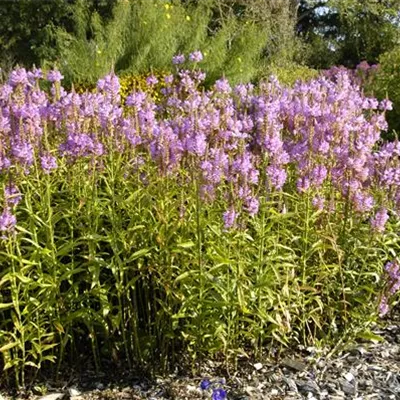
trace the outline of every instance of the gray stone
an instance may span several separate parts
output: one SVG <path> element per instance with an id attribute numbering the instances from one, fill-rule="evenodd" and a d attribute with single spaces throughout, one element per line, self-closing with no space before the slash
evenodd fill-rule
<path id="1" fill-rule="evenodd" d="M 319 387 L 314 381 L 310 380 L 305 381 L 303 380 L 296 380 L 296 384 L 299 390 L 306 393 L 310 392 L 316 394 L 317 394 L 320 392 L 320 388 Z"/>
<path id="2" fill-rule="evenodd" d="M 303 363 L 297 360 L 293 359 L 286 358 L 282 361 L 282 365 L 297 371 L 302 372 L 306 370 L 307 366 Z"/>
<path id="3" fill-rule="evenodd" d="M 60 400 L 64 398 L 65 394 L 63 393 L 52 393 L 41 397 L 39 400 Z"/>
<path id="4" fill-rule="evenodd" d="M 356 394 L 356 390 L 355 386 L 351 384 L 344 379 L 339 379 L 340 384 L 341 388 L 345 394 L 351 395 L 355 395 Z"/>
<path id="5" fill-rule="evenodd" d="M 76 397 L 81 395 L 81 392 L 77 389 L 72 387 L 68 389 L 68 393 L 70 397 Z"/>
<path id="6" fill-rule="evenodd" d="M 291 391 L 297 393 L 298 391 L 297 386 L 294 380 L 290 378 L 283 377 L 283 379 L 287 385 L 290 392 Z"/>

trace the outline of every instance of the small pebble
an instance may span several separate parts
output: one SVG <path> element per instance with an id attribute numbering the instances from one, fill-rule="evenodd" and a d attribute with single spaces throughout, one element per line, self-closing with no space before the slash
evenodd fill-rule
<path id="1" fill-rule="evenodd" d="M 349 382 L 353 381 L 354 377 L 352 373 L 349 372 L 344 375 L 345 379 Z"/>
<path id="2" fill-rule="evenodd" d="M 254 368 L 258 371 L 262 369 L 263 368 L 263 364 L 259 363 L 255 363 L 257 364 L 254 364 Z"/>

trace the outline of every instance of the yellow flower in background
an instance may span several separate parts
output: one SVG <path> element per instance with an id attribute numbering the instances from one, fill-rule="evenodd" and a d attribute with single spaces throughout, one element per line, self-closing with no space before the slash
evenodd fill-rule
<path id="1" fill-rule="evenodd" d="M 167 19 L 171 19 L 171 15 L 168 13 L 167 12 L 166 17 Z"/>
<path id="2" fill-rule="evenodd" d="M 186 18 L 187 21 L 190 21 L 191 19 L 191 17 L 187 15 Z"/>
<path id="3" fill-rule="evenodd" d="M 168 3 L 164 5 L 165 9 L 168 10 L 171 8 L 170 3 L 169 5 Z"/>
<path id="4" fill-rule="evenodd" d="M 243 60 L 239 57 L 237 57 L 238 62 L 241 63 L 242 61 Z"/>

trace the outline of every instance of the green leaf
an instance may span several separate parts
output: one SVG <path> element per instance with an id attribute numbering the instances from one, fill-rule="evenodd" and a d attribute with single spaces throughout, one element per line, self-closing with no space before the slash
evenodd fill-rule
<path id="1" fill-rule="evenodd" d="M 175 279 L 175 283 L 179 283 L 178 282 L 185 279 L 191 275 L 192 271 L 187 271 L 181 274 Z"/>
<path id="2" fill-rule="evenodd" d="M 146 248 L 139 250 L 132 254 L 126 261 L 126 263 L 132 262 L 133 261 L 139 258 L 143 257 L 147 255 L 151 252 L 152 248 Z"/>
<path id="3" fill-rule="evenodd" d="M 178 247 L 184 248 L 187 249 L 185 248 L 190 248 L 195 246 L 195 243 L 192 241 L 187 241 L 189 242 L 181 243 L 177 244 Z"/>
<path id="4" fill-rule="evenodd" d="M 364 332 L 359 332 L 357 335 L 357 337 L 362 339 L 377 342 L 382 342 L 385 340 L 382 336 L 372 333 L 374 332 L 368 331 L 362 331 Z"/>
<path id="5" fill-rule="evenodd" d="M 0 303 L 0 310 L 3 310 L 8 309 L 13 307 L 13 303 Z"/>
<path id="6" fill-rule="evenodd" d="M 4 352 L 9 350 L 19 345 L 19 343 L 17 342 L 11 342 L 13 343 L 9 343 L 1 347 L 0 348 L 0 352 Z"/>

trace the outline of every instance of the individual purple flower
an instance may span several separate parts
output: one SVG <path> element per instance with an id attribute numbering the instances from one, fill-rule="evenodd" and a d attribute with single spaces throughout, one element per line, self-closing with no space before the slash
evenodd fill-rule
<path id="1" fill-rule="evenodd" d="M 378 210 L 378 211 L 375 215 L 371 220 L 371 226 L 373 230 L 374 231 L 378 233 L 383 233 L 385 229 L 386 222 L 388 221 L 389 217 L 388 213 L 386 208 L 382 208 Z"/>
<path id="2" fill-rule="evenodd" d="M 357 191 L 353 196 L 353 201 L 354 207 L 357 212 L 361 212 L 361 213 L 370 211 L 373 208 L 374 204 L 374 200 L 372 196 L 359 191 Z"/>
<path id="3" fill-rule="evenodd" d="M 209 379 L 205 379 L 201 381 L 200 386 L 201 390 L 206 390 L 210 388 L 211 384 L 210 380 Z"/>
<path id="4" fill-rule="evenodd" d="M 297 189 L 299 192 L 303 192 L 307 191 L 310 187 L 310 181 L 308 177 L 303 177 L 298 179 L 296 185 Z"/>
<path id="5" fill-rule="evenodd" d="M 142 106 L 146 99 L 146 94 L 143 92 L 139 91 L 133 93 L 126 98 L 126 105 L 129 106 L 133 106 L 138 108 Z"/>
<path id="6" fill-rule="evenodd" d="M 53 83 L 58 82 L 60 82 L 64 77 L 61 73 L 60 71 L 56 70 L 50 70 L 47 74 L 47 79 L 48 81 Z"/>
<path id="7" fill-rule="evenodd" d="M 4 191 L 4 197 L 6 202 L 9 206 L 12 205 L 16 205 L 21 201 L 22 197 L 22 196 L 15 184 L 11 183 L 10 183 L 5 186 Z"/>
<path id="8" fill-rule="evenodd" d="M 113 73 L 111 73 L 103 78 L 102 82 L 98 81 L 97 87 L 102 90 L 107 94 L 111 95 L 114 98 L 118 98 L 119 94 L 120 86 L 120 82 L 118 76 Z"/>
<path id="9" fill-rule="evenodd" d="M 41 162 L 41 166 L 43 170 L 46 174 L 49 174 L 52 170 L 57 168 L 57 162 L 55 157 L 50 155 L 51 154 L 45 154 L 40 157 Z"/>
<path id="10" fill-rule="evenodd" d="M 28 72 L 28 79 L 33 83 L 37 80 L 43 78 L 43 73 L 41 69 L 40 68 L 38 69 L 34 68 L 33 70 Z"/>
<path id="11" fill-rule="evenodd" d="M 224 225 L 225 229 L 228 229 L 233 227 L 235 223 L 237 216 L 237 214 L 233 206 L 231 206 L 228 210 L 224 212 L 223 217 Z"/>
<path id="12" fill-rule="evenodd" d="M 285 169 L 275 165 L 269 165 L 266 170 L 268 179 L 269 179 L 271 186 L 277 190 L 281 190 L 285 183 L 287 178 L 287 174 L 285 170 Z"/>
<path id="13" fill-rule="evenodd" d="M 386 111 L 389 111 L 393 109 L 393 103 L 389 99 L 385 99 L 381 101 L 379 105 L 379 109 Z"/>
<path id="14" fill-rule="evenodd" d="M 232 89 L 227 79 L 223 78 L 221 78 L 215 82 L 215 88 L 217 92 L 224 93 L 229 93 L 233 90 Z"/>
<path id="15" fill-rule="evenodd" d="M 220 388 L 215 388 L 217 389 L 213 389 L 212 398 L 212 400 L 226 400 L 227 398 L 227 393 L 224 389 Z"/>
<path id="16" fill-rule="evenodd" d="M 323 165 L 318 165 L 314 167 L 311 173 L 311 176 L 312 182 L 316 187 L 320 187 L 326 178 L 327 176 L 327 170 L 325 166 Z"/>
<path id="17" fill-rule="evenodd" d="M 2 158 L 0 155 L 0 170 L 6 169 L 10 168 L 11 164 L 11 160 L 10 162 L 9 158 L 3 156 Z"/>
<path id="18" fill-rule="evenodd" d="M 146 78 L 146 82 L 148 86 L 153 86 L 157 84 L 158 83 L 158 79 L 153 75 L 150 75 L 150 76 Z"/>
<path id="19" fill-rule="evenodd" d="M 259 210 L 259 201 L 256 197 L 252 196 L 251 196 L 247 198 L 245 203 L 246 209 L 250 216 L 253 216 L 257 214 Z"/>
<path id="20" fill-rule="evenodd" d="M 190 62 L 191 61 L 195 63 L 201 62 L 203 59 L 203 55 L 200 50 L 199 52 L 198 50 L 193 52 L 189 55 Z"/>
<path id="21" fill-rule="evenodd" d="M 12 154 L 17 160 L 23 164 L 30 165 L 33 163 L 33 151 L 34 153 L 33 146 L 28 142 L 18 142 L 13 145 L 12 150 Z"/>
<path id="22" fill-rule="evenodd" d="M 185 56 L 182 54 L 178 54 L 174 56 L 172 60 L 173 64 L 177 65 L 182 64 L 185 62 Z"/>
<path id="23" fill-rule="evenodd" d="M 172 84 L 174 80 L 174 77 L 171 73 L 170 75 L 166 75 L 164 78 L 164 80 L 165 84 L 170 85 Z"/>
<path id="24" fill-rule="evenodd" d="M 193 77 L 197 82 L 201 82 L 205 80 L 206 76 L 206 73 L 204 71 L 198 70 L 193 72 Z"/>
<path id="25" fill-rule="evenodd" d="M 16 219 L 15 215 L 12 214 L 9 208 L 5 208 L 3 212 L 0 216 L 0 231 L 5 232 L 12 232 L 16 224 Z"/>

